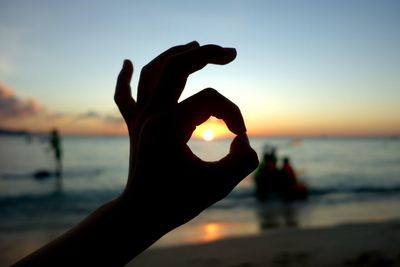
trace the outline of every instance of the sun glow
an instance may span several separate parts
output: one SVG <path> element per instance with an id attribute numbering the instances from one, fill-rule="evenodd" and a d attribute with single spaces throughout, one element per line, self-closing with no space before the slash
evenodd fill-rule
<path id="1" fill-rule="evenodd" d="M 214 117 L 210 117 L 207 121 L 200 125 L 195 128 L 197 129 L 193 132 L 192 136 L 195 138 L 200 139 L 207 141 L 211 141 L 215 139 L 232 137 L 233 135 L 226 126 L 223 120 L 218 119 Z"/>
<path id="2" fill-rule="evenodd" d="M 203 226 L 204 235 L 203 236 L 203 241 L 207 242 L 214 241 L 220 239 L 222 235 L 221 232 L 222 228 L 220 224 L 216 223 L 207 223 L 207 224 Z"/>
<path id="3" fill-rule="evenodd" d="M 205 141 L 212 141 L 214 138 L 214 133 L 211 129 L 207 129 L 203 132 L 202 136 Z"/>

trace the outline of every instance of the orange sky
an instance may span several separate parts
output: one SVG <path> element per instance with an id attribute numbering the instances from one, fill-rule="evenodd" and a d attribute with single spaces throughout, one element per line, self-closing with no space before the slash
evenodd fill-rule
<path id="1" fill-rule="evenodd" d="M 262 120 L 258 118 L 254 119 L 248 119 L 246 122 L 249 136 L 351 136 L 390 136 L 399 135 L 400 123 L 395 124 L 389 119 L 386 121 L 370 121 L 366 118 L 355 119 L 349 118 L 345 120 L 339 117 L 326 119 L 320 118 L 302 118 L 300 119 L 280 117 Z M 16 130 L 27 129 L 34 132 L 45 132 L 49 131 L 53 128 L 57 128 L 65 135 L 127 135 L 126 125 L 122 121 L 110 122 L 97 118 L 78 118 L 75 116 L 63 116 L 52 118 L 48 115 L 41 115 L 33 117 L 21 119 L 19 124 L 15 125 L 14 121 L 3 121 L 1 127 L 14 129 Z M 224 121 L 211 117 L 208 121 L 197 127 L 193 135 L 194 138 L 202 139 L 203 135 L 206 130 L 212 131 L 215 139 L 231 137 L 234 135 L 227 128 Z"/>

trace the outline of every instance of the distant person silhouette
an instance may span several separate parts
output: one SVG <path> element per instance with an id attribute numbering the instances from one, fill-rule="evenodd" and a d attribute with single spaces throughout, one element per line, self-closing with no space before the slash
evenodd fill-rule
<path id="1" fill-rule="evenodd" d="M 61 137 L 57 129 L 53 129 L 51 132 L 50 136 L 50 140 L 49 140 L 51 148 L 54 153 L 54 157 L 56 166 L 55 169 L 55 173 L 57 177 L 61 177 L 62 173 L 62 150 Z"/>
<path id="2" fill-rule="evenodd" d="M 290 162 L 290 158 L 285 157 L 281 168 L 278 168 L 277 163 L 276 148 L 271 148 L 266 152 L 264 153 L 263 158 L 257 169 L 254 176 L 255 190 L 255 196 L 260 201 L 264 201 L 272 198 L 276 198 L 290 202 L 297 199 L 305 199 L 307 196 L 307 189 L 305 185 L 298 180 L 296 173 Z"/>
<path id="3" fill-rule="evenodd" d="M 307 191 L 306 187 L 303 183 L 298 180 L 296 173 L 290 162 L 290 160 L 287 156 L 283 160 L 283 164 L 281 170 L 281 176 L 282 186 L 281 191 L 282 197 L 284 200 L 291 201 L 298 199 L 303 199 L 307 197 Z"/>
<path id="4" fill-rule="evenodd" d="M 263 201 L 270 197 L 272 195 L 278 192 L 279 180 L 278 170 L 276 164 L 276 156 L 274 150 L 264 153 L 263 158 L 256 171 L 254 179 L 255 183 L 255 190 L 256 196 L 258 200 Z"/>
<path id="5" fill-rule="evenodd" d="M 292 166 L 291 165 L 290 160 L 288 157 L 284 157 L 283 162 L 282 169 L 283 173 L 288 181 L 289 181 L 289 184 L 293 185 L 297 183 L 297 176 Z"/>
<path id="6" fill-rule="evenodd" d="M 255 151 L 250 147 L 243 118 L 238 107 L 214 89 L 208 88 L 178 103 L 179 98 L 184 88 L 189 75 L 201 69 L 210 63 L 221 65 L 229 63 L 235 59 L 237 50 L 213 45 L 200 46 L 196 41 L 187 44 L 173 47 L 161 54 L 142 69 L 138 86 L 137 102 L 132 98 L 130 83 L 133 72 L 133 66 L 130 60 L 125 60 L 117 81 L 114 98 L 127 125 L 130 138 L 130 151 L 128 181 L 124 190 L 119 196 L 99 208 L 79 224 L 55 240 L 15 264 L 15 266 L 123 266 L 140 253 L 168 232 L 192 219 L 209 206 L 227 196 L 236 185 L 257 167 L 258 161 Z M 232 141 L 229 153 L 217 162 L 205 162 L 192 153 L 187 143 L 196 127 L 207 120 L 211 115 L 224 120 L 229 128 L 236 136 Z M 154 159 L 161 151 L 167 155 L 154 168 Z"/>
<path id="7" fill-rule="evenodd" d="M 49 137 L 43 140 L 50 145 L 49 150 L 53 153 L 54 157 L 55 168 L 54 171 L 53 171 L 46 169 L 41 169 L 34 172 L 33 175 L 34 178 L 39 180 L 43 179 L 47 179 L 51 177 L 56 176 L 56 178 L 61 178 L 62 174 L 62 149 L 61 138 L 59 133 L 57 129 L 53 129 L 50 133 Z M 57 188 L 61 182 L 60 179 L 57 179 L 56 183 Z"/>

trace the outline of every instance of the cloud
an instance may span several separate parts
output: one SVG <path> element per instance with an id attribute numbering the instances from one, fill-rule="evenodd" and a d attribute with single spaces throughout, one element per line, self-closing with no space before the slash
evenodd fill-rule
<path id="1" fill-rule="evenodd" d="M 117 115 L 108 114 L 104 115 L 92 110 L 76 115 L 76 120 L 94 119 L 98 119 L 106 123 L 112 124 L 114 125 L 123 124 L 124 122 L 123 118 L 121 116 Z"/>
<path id="2" fill-rule="evenodd" d="M 88 111 L 84 113 L 82 113 L 77 115 L 77 119 L 79 120 L 80 119 L 86 119 L 97 118 L 101 117 L 101 115 L 95 111 Z"/>
<path id="3" fill-rule="evenodd" d="M 67 117 L 68 115 L 64 113 L 60 112 L 56 112 L 52 113 L 48 113 L 46 117 L 48 119 L 52 120 L 61 119 Z"/>
<path id="4" fill-rule="evenodd" d="M 104 122 L 114 124 L 123 124 L 124 122 L 123 118 L 121 116 L 109 115 L 108 115 L 103 118 L 103 120 Z"/>
<path id="5" fill-rule="evenodd" d="M 15 95 L 12 89 L 11 89 L 1 82 L 0 83 L 0 119 L 25 118 L 33 116 L 39 113 L 44 110 L 43 106 L 40 103 L 33 99 L 22 99 Z"/>

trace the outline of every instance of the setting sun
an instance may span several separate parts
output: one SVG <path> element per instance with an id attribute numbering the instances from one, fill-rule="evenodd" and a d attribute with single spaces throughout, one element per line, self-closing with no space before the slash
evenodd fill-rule
<path id="1" fill-rule="evenodd" d="M 210 129 L 208 129 L 204 131 L 202 135 L 203 139 L 206 141 L 212 141 L 214 138 L 214 134 L 212 130 Z"/>
<path id="2" fill-rule="evenodd" d="M 215 139 L 231 137 L 233 135 L 228 129 L 223 121 L 214 117 L 210 117 L 207 121 L 200 125 L 196 127 L 196 129 L 193 133 L 193 137 L 207 141 L 211 141 Z"/>

